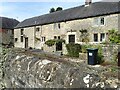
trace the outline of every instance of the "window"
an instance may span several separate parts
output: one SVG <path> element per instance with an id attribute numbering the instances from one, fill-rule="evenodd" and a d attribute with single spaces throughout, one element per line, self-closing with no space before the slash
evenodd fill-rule
<path id="1" fill-rule="evenodd" d="M 21 36 L 21 42 L 23 42 L 23 36 Z"/>
<path id="2" fill-rule="evenodd" d="M 37 29 L 36 27 L 36 31 L 39 32 L 40 30 L 39 26 Z"/>
<path id="3" fill-rule="evenodd" d="M 23 35 L 24 29 L 21 29 L 21 35 Z"/>
<path id="4" fill-rule="evenodd" d="M 58 36 L 58 39 L 60 39 L 60 36 Z"/>
<path id="5" fill-rule="evenodd" d="M 60 23 L 58 23 L 58 27 L 60 30 Z"/>
<path id="6" fill-rule="evenodd" d="M 57 39 L 57 36 L 54 36 L 54 39 Z"/>
<path id="7" fill-rule="evenodd" d="M 94 42 L 98 42 L 98 34 L 94 34 Z"/>
<path id="8" fill-rule="evenodd" d="M 100 19 L 100 25 L 104 25 L 105 24 L 104 19 L 104 17 L 103 17 L 101 18 Z"/>
<path id="9" fill-rule="evenodd" d="M 105 33 L 101 33 L 100 36 L 100 41 L 104 41 L 105 39 Z"/>
<path id="10" fill-rule="evenodd" d="M 54 29 L 56 29 L 57 25 L 57 23 L 54 23 Z"/>
<path id="11" fill-rule="evenodd" d="M 42 37 L 42 42 L 45 42 L 46 40 L 46 38 L 44 37 Z"/>
<path id="12" fill-rule="evenodd" d="M 99 18 L 94 18 L 94 25 L 99 25 Z"/>
<path id="13" fill-rule="evenodd" d="M 69 43 L 75 43 L 75 35 L 69 35 Z"/>
<path id="14" fill-rule="evenodd" d="M 94 25 L 105 25 L 105 18 L 103 17 L 95 17 L 94 20 Z"/>
<path id="15" fill-rule="evenodd" d="M 18 38 L 15 38 L 15 42 L 19 41 L 18 40 Z"/>

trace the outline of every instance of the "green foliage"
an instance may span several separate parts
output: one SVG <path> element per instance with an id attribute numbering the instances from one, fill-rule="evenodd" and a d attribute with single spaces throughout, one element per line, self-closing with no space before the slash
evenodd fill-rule
<path id="1" fill-rule="evenodd" d="M 62 7 L 57 7 L 56 11 L 64 10 L 62 8 Z"/>
<path id="2" fill-rule="evenodd" d="M 79 57 L 79 53 L 81 50 L 81 45 L 77 44 L 69 43 L 71 44 L 67 44 L 66 46 L 68 53 L 69 56 L 72 57 Z"/>
<path id="3" fill-rule="evenodd" d="M 82 45 L 81 48 L 81 52 L 83 53 L 87 53 L 87 48 L 91 48 L 93 46 L 91 45 Z"/>
<path id="4" fill-rule="evenodd" d="M 113 29 L 111 30 L 109 30 L 109 41 L 112 43 L 117 43 L 115 44 L 120 43 L 120 34 L 118 33 L 119 32 Z"/>
<path id="5" fill-rule="evenodd" d="M 57 43 L 65 43 L 65 40 L 61 39 L 58 39 L 54 41 Z"/>
<path id="6" fill-rule="evenodd" d="M 61 7 L 57 7 L 56 10 L 53 8 L 51 8 L 49 12 L 51 13 L 62 10 L 64 9 Z"/>
<path id="7" fill-rule="evenodd" d="M 81 34 L 80 37 L 82 42 L 87 42 L 85 43 L 89 42 L 89 36 L 88 38 L 89 34 L 88 31 L 86 29 L 82 29 L 81 31 L 80 29 Z"/>
<path id="8" fill-rule="evenodd" d="M 40 41 L 40 38 L 35 37 L 35 42 Z"/>
<path id="9" fill-rule="evenodd" d="M 51 8 L 49 12 L 51 13 L 55 12 L 55 9 L 53 8 Z"/>
<path id="10" fill-rule="evenodd" d="M 58 40 L 52 39 L 54 40 L 49 40 L 44 43 L 50 47 L 56 44 L 57 43 L 65 43 L 65 40 L 61 39 L 56 39 Z"/>
<path id="11" fill-rule="evenodd" d="M 54 45 L 55 44 L 55 40 L 49 40 L 44 43 L 49 46 L 49 47 Z"/>
<path id="12" fill-rule="evenodd" d="M 103 61 L 103 56 L 102 52 L 103 54 L 102 47 L 101 45 L 82 45 L 81 48 L 81 52 L 83 53 L 87 53 L 87 48 L 98 48 L 98 52 L 97 59 L 98 63 L 102 63 Z"/>

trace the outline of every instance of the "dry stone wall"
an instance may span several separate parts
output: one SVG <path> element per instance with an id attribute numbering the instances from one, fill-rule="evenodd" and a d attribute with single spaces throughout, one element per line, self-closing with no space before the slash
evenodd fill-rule
<path id="1" fill-rule="evenodd" d="M 71 58 L 62 58 L 57 56 L 49 55 L 44 55 L 43 52 L 34 52 L 30 50 L 16 49 L 12 50 L 7 51 L 7 53 L 3 53 L 1 57 L 1 61 L 0 63 L 2 67 L 4 68 L 0 67 L 0 71 L 2 72 L 0 78 L 1 81 L 0 86 L 1 84 L 0 88 L 119 88 L 120 84 L 119 86 L 120 83 L 117 78 L 117 72 L 118 69 L 116 69 L 115 68 L 116 72 L 113 72 L 114 73 L 113 76 L 107 74 L 109 73 L 107 72 L 112 73 L 110 70 L 111 70 L 110 67 L 112 66 L 105 67 L 98 65 L 94 66 L 88 65 L 82 60 Z"/>

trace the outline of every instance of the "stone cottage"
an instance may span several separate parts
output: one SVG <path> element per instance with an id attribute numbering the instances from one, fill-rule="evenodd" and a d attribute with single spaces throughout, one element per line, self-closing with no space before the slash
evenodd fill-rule
<path id="1" fill-rule="evenodd" d="M 16 20 L 11 18 L 4 17 L 0 17 L 0 44 L 5 45 L 11 45 L 9 44 L 14 45 L 13 42 L 14 44 L 14 27 L 18 25 L 17 24 L 20 22 Z"/>
<path id="2" fill-rule="evenodd" d="M 95 43 L 95 44 L 99 43 L 104 42 L 107 40 L 108 32 L 108 30 L 114 29 L 118 31 L 120 22 L 118 19 L 120 16 L 120 2 L 98 2 L 92 3 L 91 0 L 86 0 L 85 5 L 83 5 L 76 7 L 64 10 L 35 17 L 27 19 L 23 21 L 17 25 L 14 31 L 14 37 L 15 41 L 14 45 L 15 47 L 26 48 L 32 47 L 33 48 L 42 49 L 46 51 L 51 52 L 62 51 L 64 55 L 65 51 L 64 45 L 65 46 L 63 43 L 61 46 L 61 48 L 57 49 L 57 45 L 51 46 L 53 47 L 49 47 L 44 43 L 47 41 L 53 39 L 64 39 L 66 43 L 76 43 L 81 44 L 85 42 L 93 44 Z"/>

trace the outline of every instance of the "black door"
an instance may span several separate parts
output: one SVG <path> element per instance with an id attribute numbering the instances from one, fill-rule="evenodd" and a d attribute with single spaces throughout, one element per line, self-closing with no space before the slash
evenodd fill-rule
<path id="1" fill-rule="evenodd" d="M 57 42 L 56 45 L 56 51 L 61 51 L 62 49 L 62 42 Z"/>
<path id="2" fill-rule="evenodd" d="M 26 37 L 25 40 L 25 48 L 28 48 L 28 37 Z"/>
<path id="3" fill-rule="evenodd" d="M 75 43 L 75 35 L 69 35 L 69 43 Z"/>

